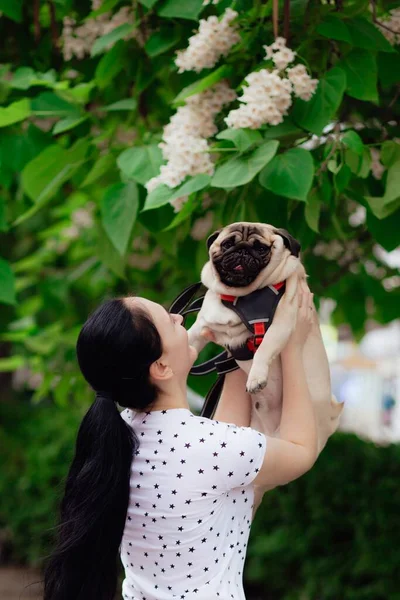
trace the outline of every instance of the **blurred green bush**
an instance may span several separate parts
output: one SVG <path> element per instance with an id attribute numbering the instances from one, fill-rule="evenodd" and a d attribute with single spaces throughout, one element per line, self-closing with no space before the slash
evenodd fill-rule
<path id="1" fill-rule="evenodd" d="M 305 476 L 287 486 L 278 488 L 266 495 L 252 526 L 245 571 L 245 586 L 248 600 L 398 600 L 400 596 L 400 485 L 400 447 L 394 445 L 382 448 L 362 441 L 353 435 L 337 433 L 330 440 L 314 468 Z M 2 466 L 0 478 L 0 528 L 7 527 L 11 534 L 9 560 L 42 567 L 44 557 L 50 552 L 58 502 L 62 493 L 63 480 L 73 456 L 76 433 L 87 406 L 58 407 L 50 403 L 33 406 L 27 400 L 12 404 L 0 402 L 0 459 Z"/>

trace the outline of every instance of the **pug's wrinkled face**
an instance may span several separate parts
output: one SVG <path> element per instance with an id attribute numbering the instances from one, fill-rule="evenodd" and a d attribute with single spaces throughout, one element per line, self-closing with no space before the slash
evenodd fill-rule
<path id="1" fill-rule="evenodd" d="M 286 230 L 277 229 L 270 225 L 259 223 L 248 223 L 238 222 L 212 234 L 207 241 L 210 258 L 221 282 L 226 286 L 240 288 L 247 287 L 268 267 L 276 252 L 282 253 L 282 248 L 288 248 L 291 254 L 298 256 L 300 245 Z M 278 235 L 284 240 L 279 248 L 273 244 Z"/>

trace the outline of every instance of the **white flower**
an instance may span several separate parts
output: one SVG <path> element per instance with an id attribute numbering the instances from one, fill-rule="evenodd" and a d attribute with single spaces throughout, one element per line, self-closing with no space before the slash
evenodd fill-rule
<path id="1" fill-rule="evenodd" d="M 392 45 L 400 44 L 400 8 L 395 8 L 390 11 L 387 19 L 377 23 L 377 26 L 381 32 Z"/>
<path id="2" fill-rule="evenodd" d="M 380 152 L 378 149 L 374 148 L 370 148 L 371 156 L 372 159 L 371 164 L 371 169 L 373 176 L 377 179 L 381 179 L 384 172 L 386 168 L 380 161 Z"/>
<path id="3" fill-rule="evenodd" d="M 177 51 L 177 56 L 175 62 L 178 67 L 178 72 L 191 71 L 199 72 L 206 68 L 211 68 L 217 63 L 221 56 L 226 56 L 234 45 L 240 41 L 240 37 L 236 30 L 235 26 L 231 26 L 231 21 L 236 18 L 238 13 L 228 8 L 225 12 L 220 20 L 215 16 L 211 16 L 207 19 L 200 20 L 198 32 L 188 40 L 189 43 L 187 49 Z"/>
<path id="4" fill-rule="evenodd" d="M 231 102 L 236 98 L 236 94 L 226 83 L 221 81 L 211 88 L 200 93 L 189 97 L 186 101 L 186 105 L 179 108 L 165 127 L 163 133 L 162 141 L 159 145 L 162 151 L 163 156 L 168 162 L 160 167 L 160 174 L 146 182 L 146 188 L 149 193 L 162 183 L 172 188 L 178 186 L 186 177 L 204 173 L 211 175 L 214 173 L 214 164 L 208 151 L 209 147 L 207 139 L 216 133 L 217 129 L 214 123 L 214 118 L 221 110 L 224 105 Z M 176 212 L 180 210 L 187 199 L 187 195 L 171 202 Z"/>
<path id="5" fill-rule="evenodd" d="M 113 15 L 109 12 L 104 13 L 94 18 L 86 20 L 83 24 L 76 27 L 76 22 L 73 18 L 66 16 L 63 20 L 63 29 L 61 37 L 63 48 L 63 56 L 66 61 L 71 60 L 73 56 L 81 60 L 89 53 L 96 39 L 108 33 L 123 24 L 134 22 L 134 17 L 131 7 L 125 6 Z M 145 41 L 139 28 L 135 30 L 124 37 L 125 40 L 135 38 L 141 46 Z M 96 10 L 101 7 L 103 0 L 92 0 L 92 10 Z"/>
<path id="6" fill-rule="evenodd" d="M 295 60 L 295 52 L 286 47 L 285 38 L 278 38 L 271 46 L 263 46 L 266 52 L 266 57 L 272 59 L 277 69 L 271 71 L 264 69 L 251 73 L 245 77 L 246 86 L 239 100 L 242 104 L 239 108 L 231 111 L 225 120 L 229 128 L 246 128 L 257 129 L 265 124 L 276 125 L 282 122 L 292 103 L 292 94 L 304 100 L 309 100 L 314 93 L 318 84 L 318 80 L 310 78 L 304 66 L 300 64 L 287 70 L 287 65 Z M 286 68 L 287 79 L 285 76 Z"/>

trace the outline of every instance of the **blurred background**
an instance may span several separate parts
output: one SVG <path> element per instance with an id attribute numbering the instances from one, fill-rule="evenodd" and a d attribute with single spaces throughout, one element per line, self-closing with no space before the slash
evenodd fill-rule
<path id="1" fill-rule="evenodd" d="M 207 257 L 206 239 L 216 228 L 238 220 L 259 221 L 285 228 L 302 243 L 302 257 L 318 309 L 324 341 L 331 367 L 333 393 L 345 404 L 339 430 L 329 440 L 316 465 L 303 478 L 266 494 L 252 528 L 244 575 L 247 600 L 400 600 L 400 249 L 400 3 L 383 0 L 184 0 L 0 0 L 0 599 L 41 598 L 42 567 L 51 549 L 64 479 L 72 459 L 77 429 L 94 396 L 78 370 L 74 348 L 80 328 L 91 311 L 108 297 L 135 293 L 169 306 L 180 290 L 198 279 Z M 188 397 L 193 410 L 198 412 L 215 376 L 189 377 Z M 216 350 L 209 344 L 201 356 L 209 358 Z"/>

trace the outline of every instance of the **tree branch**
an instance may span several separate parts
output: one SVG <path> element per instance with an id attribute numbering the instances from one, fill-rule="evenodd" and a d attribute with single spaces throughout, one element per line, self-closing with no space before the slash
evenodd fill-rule
<path id="1" fill-rule="evenodd" d="M 273 21 L 273 27 L 274 37 L 277 38 L 279 33 L 278 28 L 279 5 L 279 0 L 273 0 L 273 15 L 272 13 Z"/>
<path id="2" fill-rule="evenodd" d="M 284 36 L 286 40 L 286 45 L 288 45 L 288 43 L 290 35 L 290 0 L 284 0 Z"/>

